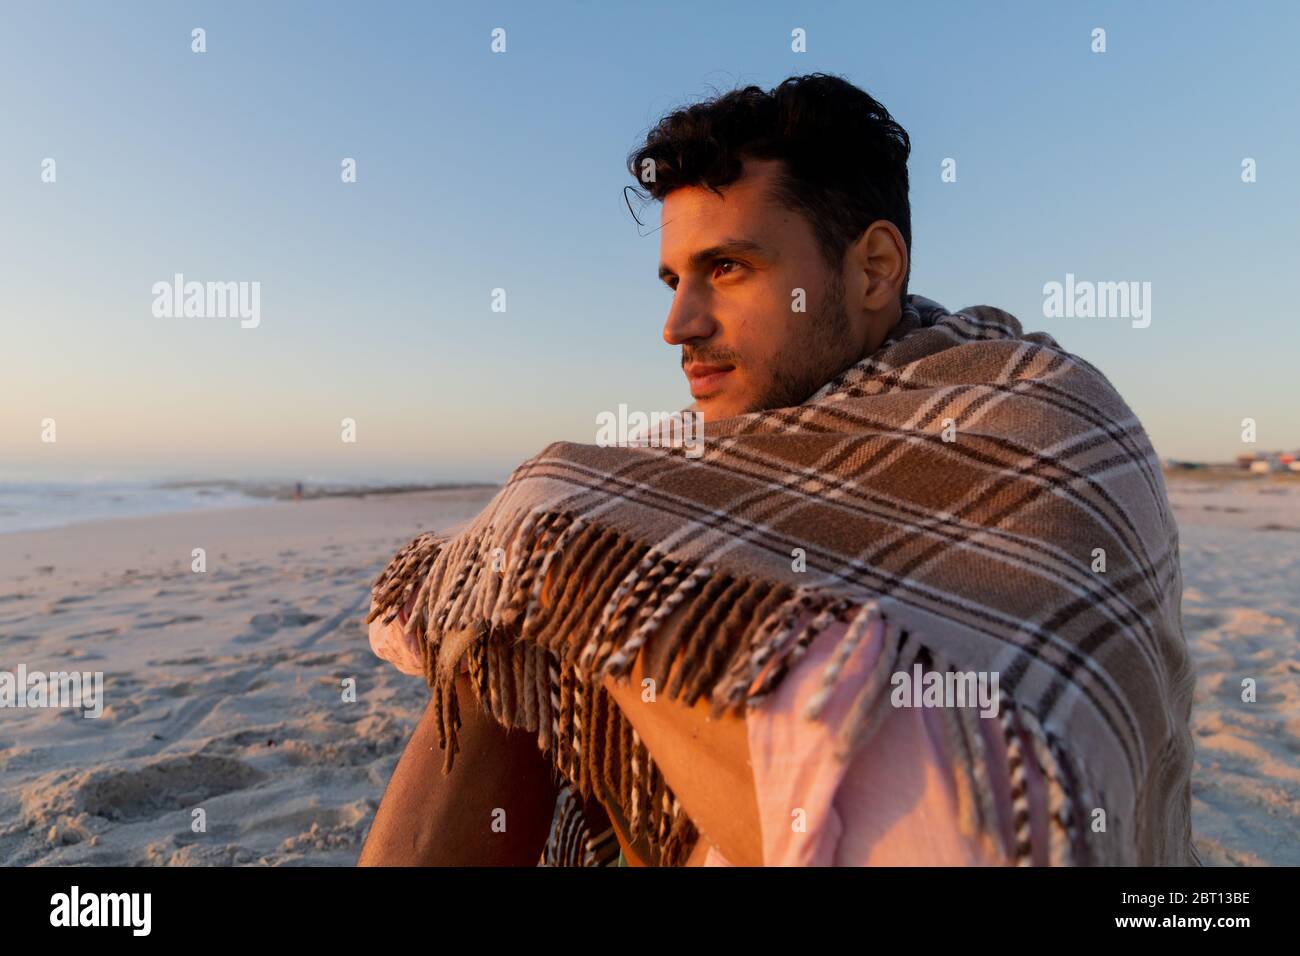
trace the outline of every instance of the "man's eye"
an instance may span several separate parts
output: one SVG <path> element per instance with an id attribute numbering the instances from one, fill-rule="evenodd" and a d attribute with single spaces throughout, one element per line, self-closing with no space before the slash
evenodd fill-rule
<path id="1" fill-rule="evenodd" d="M 715 265 L 715 269 L 720 269 L 726 265 L 739 266 L 741 264 L 733 260 L 718 260 Z"/>

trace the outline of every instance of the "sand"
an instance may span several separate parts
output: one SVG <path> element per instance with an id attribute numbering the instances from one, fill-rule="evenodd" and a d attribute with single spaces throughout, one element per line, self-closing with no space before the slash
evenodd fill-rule
<path id="1" fill-rule="evenodd" d="M 0 669 L 100 670 L 105 673 L 106 712 L 94 721 L 73 710 L 0 710 L 0 861 L 10 864 L 353 865 L 384 787 L 428 696 L 425 686 L 372 656 L 363 627 L 370 582 L 394 551 L 420 530 L 455 527 L 483 506 L 492 489 L 268 504 L 257 508 L 96 522 L 68 528 L 0 536 Z M 1195 711 L 1194 830 L 1204 861 L 1217 865 L 1300 865 L 1300 667 L 1295 650 L 1300 619 L 1300 483 L 1257 481 L 1222 483 L 1170 478 L 1170 493 L 1182 531 L 1186 633 L 1199 674 Z M 191 571 L 191 550 L 206 548 L 207 572 Z M 1257 681 L 1257 702 L 1241 701 L 1241 680 Z M 343 679 L 356 678 L 356 702 L 343 701 Z M 206 833 L 191 829 L 196 807 L 206 814 Z"/>
<path id="2" fill-rule="evenodd" d="M 1169 479 L 1169 492 L 1179 526 L 1184 583 L 1183 627 L 1199 675 L 1192 719 L 1197 756 L 1193 780 L 1193 821 L 1196 843 L 1207 865 L 1300 865 L 1300 654 L 1296 653 L 1300 624 L 1300 481 L 1265 479 L 1225 483 Z M 1244 678 L 1256 681 L 1256 702 L 1242 701 Z"/>
<path id="3" fill-rule="evenodd" d="M 408 677 L 372 656 L 363 625 L 371 582 L 398 547 L 422 530 L 452 527 L 472 516 L 490 499 L 494 489 L 283 503 L 222 511 L 103 521 L 59 529 L 0 536 L 0 669 L 104 671 L 106 708 L 100 719 L 85 719 L 79 710 L 0 709 L 0 860 L 7 864 L 186 865 L 270 864 L 353 865 L 388 778 L 429 696 L 421 679 Z M 207 571 L 192 572 L 192 548 L 206 549 Z M 356 678 L 356 702 L 344 702 L 343 679 Z M 206 832 L 193 832 L 196 807 L 206 814 Z"/>

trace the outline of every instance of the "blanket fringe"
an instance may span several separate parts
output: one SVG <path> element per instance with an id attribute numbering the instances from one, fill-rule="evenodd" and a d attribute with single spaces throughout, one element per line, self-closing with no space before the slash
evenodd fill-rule
<path id="1" fill-rule="evenodd" d="M 538 745 L 584 800 L 597 791 L 619 803 L 634 840 L 644 836 L 663 865 L 680 865 L 694 848 L 698 834 L 641 740 L 600 682 L 605 675 L 626 678 L 641 651 L 662 632 L 665 621 L 680 608 L 682 617 L 653 680 L 670 697 L 691 704 L 705 695 L 714 717 L 760 705 L 821 632 L 838 620 L 847 624 L 804 714 L 818 720 L 847 661 L 878 619 L 884 624 L 885 645 L 868 681 L 857 693 L 837 743 L 842 759 L 869 743 L 888 715 L 890 676 L 920 663 L 930 670 L 951 671 L 952 664 L 883 614 L 877 602 L 737 576 L 671 558 L 614 530 L 555 511 L 534 511 L 451 542 L 438 534 L 420 534 L 397 554 L 373 585 L 374 608 L 367 620 L 389 621 L 413 598 L 406 630 L 420 649 L 436 709 L 445 773 L 453 767 L 460 721 L 453 662 L 440 660 L 444 634 L 468 631 L 474 636 L 465 649 L 471 685 L 488 712 L 503 726 L 536 733 Z M 1008 753 L 1005 767 L 991 768 L 974 708 L 939 708 L 956 769 L 955 787 L 962 832 L 993 849 L 1010 864 L 1031 863 L 1033 850 L 1026 770 L 1031 760 L 1048 787 L 1048 823 L 1042 851 L 1052 866 L 1097 862 L 1081 832 L 1085 806 L 1090 806 L 1086 777 L 1065 746 L 1017 701 L 1002 700 L 1000 729 Z M 1001 773 L 1012 792 L 1011 845 L 1003 839 L 990 780 L 991 772 Z"/>

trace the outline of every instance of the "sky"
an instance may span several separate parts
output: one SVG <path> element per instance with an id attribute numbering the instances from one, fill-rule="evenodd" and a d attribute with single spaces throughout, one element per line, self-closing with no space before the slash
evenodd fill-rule
<path id="1" fill-rule="evenodd" d="M 879 98 L 912 136 L 913 290 L 949 306 L 997 305 L 1101 368 L 1143 421 L 1160 456 L 1224 461 L 1246 450 L 1300 447 L 1300 337 L 1296 317 L 1300 208 L 1300 7 L 1292 3 L 731 3 L 365 3 L 5 3 L 0 57 L 0 481 L 192 477 L 495 481 L 554 440 L 595 441 L 595 415 L 619 407 L 676 410 L 690 402 L 677 351 L 660 338 L 672 294 L 657 280 L 659 206 L 647 207 L 639 231 L 624 201 L 627 156 L 664 112 L 729 89 L 818 71 L 839 74 Z M 1151 282 L 1149 327 L 1122 318 L 1045 317 L 1044 285 L 1078 280 Z M 154 283 L 186 280 L 260 282 L 260 321 L 154 315 Z M 1242 445 L 1242 419 L 1255 419 L 1258 445 Z M 343 159 L 356 160 L 356 183 L 341 182 Z M 793 29 L 806 31 L 807 52 L 791 51 Z M 206 53 L 192 52 L 193 29 L 205 30 Z M 341 441 L 342 419 L 355 420 L 355 442 Z M 494 288 L 506 289 L 506 311 L 492 311 Z M 492 52 L 493 29 L 505 30 L 505 52 Z M 943 182 L 943 160 L 956 160 L 956 181 Z M 1242 182 L 1244 159 L 1254 159 L 1256 182 Z M 1105 53 L 1093 52 L 1095 27 L 1105 29 Z M 50 418 L 57 441 L 41 441 Z"/>

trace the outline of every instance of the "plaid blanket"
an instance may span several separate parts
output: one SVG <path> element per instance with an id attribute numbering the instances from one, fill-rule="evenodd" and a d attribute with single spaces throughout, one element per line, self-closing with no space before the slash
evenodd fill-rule
<path id="1" fill-rule="evenodd" d="M 437 706 L 448 772 L 457 749 L 455 673 L 466 662 L 477 698 L 503 726 L 526 728 L 584 798 L 598 788 L 665 865 L 683 861 L 698 835 L 643 744 L 602 686 L 602 675 L 625 676 L 648 641 L 673 640 L 656 685 L 689 704 L 706 696 L 715 714 L 759 706 L 818 634 L 837 621 L 845 624 L 837 654 L 818 679 L 828 688 L 873 619 L 884 619 L 887 638 L 874 678 L 859 689 L 840 744 L 845 755 L 867 744 L 888 709 L 893 674 L 998 674 L 999 714 L 989 719 L 971 707 L 941 707 L 957 765 L 957 795 L 964 832 L 997 843 L 1008 862 L 1026 863 L 1031 855 L 1026 767 L 1035 765 L 1048 787 L 1050 862 L 1065 864 L 1185 864 L 1196 862 L 1190 839 L 1190 707 L 1194 681 L 1181 628 L 1178 539 L 1159 464 L 1140 423 L 1102 374 L 1042 333 L 1025 334 L 1015 317 L 985 305 L 950 314 L 933 301 L 913 295 L 886 343 L 799 405 L 707 423 L 702 457 L 674 448 L 553 444 L 519 467 L 488 507 L 455 538 L 423 534 L 398 553 L 374 585 L 374 613 L 389 620 L 415 594 L 408 630 L 418 642 Z M 1010 781 L 1014 839 L 1001 838 L 989 773 Z M 990 770 L 976 720 L 1000 720 L 1007 764 Z M 677 610 L 681 627 L 660 627 Z"/>

